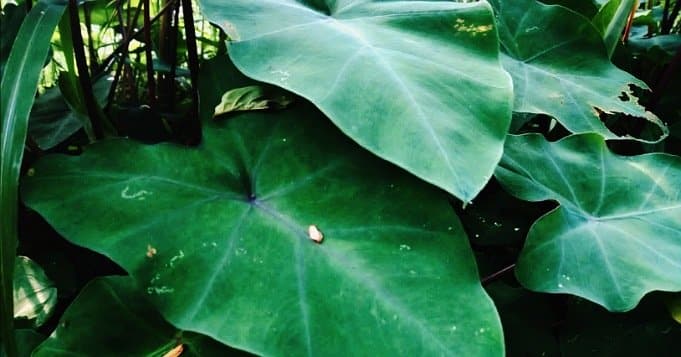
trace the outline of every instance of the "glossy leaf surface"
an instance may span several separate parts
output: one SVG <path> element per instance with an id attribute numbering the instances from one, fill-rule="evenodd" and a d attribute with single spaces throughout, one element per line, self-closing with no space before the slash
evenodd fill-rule
<path id="1" fill-rule="evenodd" d="M 249 0 L 225 2 L 218 0 L 201 0 L 200 4 L 206 17 L 224 29 L 231 39 L 228 52 L 237 67 L 250 77 L 260 81 L 272 83 L 299 94 L 313 102 L 348 136 L 375 154 L 446 190 L 466 202 L 475 197 L 489 179 L 502 153 L 503 143 L 510 121 L 512 95 L 510 78 L 501 68 L 498 57 L 498 42 L 491 10 L 485 2 L 467 4 L 438 1 L 306 1 L 278 0 L 254 2 Z"/>
<path id="2" fill-rule="evenodd" d="M 100 356 L 104 355 L 131 356 L 164 356 L 179 345 L 182 350 L 181 356 L 232 356 L 239 355 L 240 351 L 235 351 L 205 336 L 179 331 L 164 320 L 142 292 L 138 291 L 132 278 L 120 276 L 110 276 L 97 279 L 89 283 L 64 313 L 56 330 L 34 351 L 33 356 Z"/>
<path id="3" fill-rule="evenodd" d="M 360 149 L 336 130 L 314 107 L 299 102 L 297 108 L 272 113 L 248 113 L 215 123 L 204 131 L 204 141 L 199 149 L 167 145 L 146 146 L 126 140 L 105 141 L 89 147 L 81 157 L 51 156 L 39 162 L 32 177 L 25 178 L 23 196 L 26 203 L 44 216 L 62 234 L 71 241 L 107 255 L 135 277 L 169 321 L 180 328 L 204 333 L 235 347 L 264 355 L 307 355 L 344 354 L 412 355 L 417 354 L 502 355 L 503 347 L 501 328 L 492 303 L 480 286 L 472 254 L 460 224 L 447 203 L 444 193 Z M 325 236 L 321 245 L 310 240 L 309 229 L 313 224 Z"/>
<path id="4" fill-rule="evenodd" d="M 647 88 L 643 82 L 614 66 L 610 61 L 599 33 L 589 20 L 564 7 L 544 5 L 534 0 L 491 0 L 496 13 L 501 43 L 505 53 L 502 57 L 503 66 L 513 77 L 515 100 L 513 111 L 546 114 L 553 116 L 572 133 L 597 133 L 608 139 L 623 139 L 631 136 L 620 136 L 610 131 L 598 117 L 603 113 L 622 113 L 649 121 L 659 127 L 661 133 L 654 142 L 663 139 L 668 132 L 666 127 L 654 114 L 647 112 L 637 102 L 630 85 Z"/>
<path id="5" fill-rule="evenodd" d="M 14 318 L 32 320 L 33 326 L 38 327 L 42 325 L 52 314 L 57 303 L 57 289 L 39 265 L 27 257 L 19 255 L 16 259 L 16 264 L 14 274 Z"/>
<path id="6" fill-rule="evenodd" d="M 556 200 L 561 205 L 538 220 L 531 228 L 517 266 L 516 275 L 524 286 L 537 291 L 574 294 L 596 302 L 613 311 L 631 310 L 645 293 L 654 290 L 681 291 L 681 187 L 681 158 L 660 153 L 631 157 L 618 156 L 610 153 L 601 137 L 594 134 L 573 135 L 555 143 L 549 143 L 539 134 L 518 136 L 509 136 L 502 161 L 495 174 L 507 191 L 520 198 L 531 201 Z"/>

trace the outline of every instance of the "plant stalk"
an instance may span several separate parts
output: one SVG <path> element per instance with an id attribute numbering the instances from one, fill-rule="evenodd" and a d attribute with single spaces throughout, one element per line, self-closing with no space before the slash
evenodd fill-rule
<path id="1" fill-rule="evenodd" d="M 117 55 L 119 55 L 129 44 L 129 43 L 147 28 L 146 23 L 142 29 L 137 30 L 131 33 L 126 41 L 122 41 L 106 58 L 102 60 L 100 66 L 94 69 L 93 72 L 96 76 L 100 74 L 107 68 Z M 169 4 L 162 8 L 150 21 L 150 25 L 156 22 L 165 12 L 173 7 Z M 132 24 L 136 23 L 137 16 L 135 16 Z M 173 3 L 179 0 L 172 0 Z"/>
<path id="2" fill-rule="evenodd" d="M 199 111 L 198 79 L 199 63 L 195 30 L 192 5 L 191 0 L 181 0 L 182 4 L 186 37 L 187 45 L 187 54 L 190 73 L 192 92 L 192 110 L 190 120 L 194 123 L 191 127 L 196 131 L 196 137 L 201 138 L 201 125 L 198 111 Z"/>
<path id="3" fill-rule="evenodd" d="M 177 31 L 176 25 L 173 21 L 178 9 L 178 3 L 175 3 L 171 10 L 163 15 L 160 20 L 160 29 L 158 41 L 158 52 L 159 60 L 164 64 L 171 64 L 176 58 L 177 53 L 176 49 Z M 159 103 L 161 111 L 172 111 L 171 107 L 174 96 L 174 77 L 172 73 L 159 72 L 158 91 Z M 164 5 L 170 4 L 171 0 L 162 0 Z"/>
<path id="4" fill-rule="evenodd" d="M 517 265 L 514 263 L 510 265 L 505 267 L 500 270 L 489 275 L 481 279 L 481 283 L 484 287 L 485 286 L 496 280 L 497 280 L 501 277 L 506 273 L 512 270 Z"/>
<path id="5" fill-rule="evenodd" d="M 150 0 L 143 0 L 144 12 L 143 16 L 144 20 L 144 30 L 145 52 L 146 62 L 147 78 L 148 100 L 148 105 L 153 109 L 156 105 L 156 94 L 155 89 L 156 85 L 153 66 L 152 48 L 151 31 L 150 1 Z"/>
<path id="6" fill-rule="evenodd" d="M 68 8 L 69 12 L 71 29 L 77 68 L 78 68 L 78 76 L 81 88 L 81 92 L 88 116 L 90 117 L 94 133 L 96 138 L 100 139 L 104 137 L 104 128 L 100 112 L 96 100 L 92 91 L 92 85 L 84 49 L 84 44 L 80 28 L 80 23 L 78 9 L 78 5 L 76 0 L 69 0 Z"/>
<path id="7" fill-rule="evenodd" d="M 634 19 L 634 17 L 639 6 L 639 2 L 640 1 L 636 0 L 633 7 L 632 8 L 628 18 L 627 21 L 622 38 L 622 43 L 625 44 L 628 42 L 628 38 L 630 33 L 632 24 Z"/>
<path id="8" fill-rule="evenodd" d="M 93 38 L 92 34 L 91 11 L 91 6 L 89 2 L 85 2 L 83 5 L 84 18 L 86 26 L 88 38 L 88 49 L 90 60 L 90 66 L 97 66 L 98 60 L 97 52 L 95 47 Z"/>

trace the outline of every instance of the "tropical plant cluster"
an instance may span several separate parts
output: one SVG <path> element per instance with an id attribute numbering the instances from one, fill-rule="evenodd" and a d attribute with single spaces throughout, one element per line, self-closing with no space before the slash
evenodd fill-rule
<path id="1" fill-rule="evenodd" d="M 27 0 L 3 3 L 0 61 L 2 116 L 0 182 L 0 321 L 3 355 L 219 356 L 223 355 L 490 356 L 676 355 L 681 341 L 681 77 L 681 2 L 672 0 L 484 0 L 480 1 L 262 0 Z"/>

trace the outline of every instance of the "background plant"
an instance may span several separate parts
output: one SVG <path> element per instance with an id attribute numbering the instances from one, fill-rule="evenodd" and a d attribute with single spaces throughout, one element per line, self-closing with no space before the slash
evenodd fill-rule
<path id="1" fill-rule="evenodd" d="M 247 352 L 259 354 L 363 354 L 570 355 L 596 352 L 616 355 L 658 345 L 660 356 L 670 352 L 681 334 L 677 321 L 681 280 L 681 173 L 678 94 L 680 49 L 679 1 L 548 1 L 443 2 L 279 1 L 215 1 L 61 2 L 56 0 L 2 5 L 2 250 L 3 354 L 219 354 Z M 22 206 L 17 203 L 17 183 L 22 171 Z M 310 239 L 315 230 L 324 235 L 320 245 Z M 213 27 L 197 16 L 199 7 Z"/>

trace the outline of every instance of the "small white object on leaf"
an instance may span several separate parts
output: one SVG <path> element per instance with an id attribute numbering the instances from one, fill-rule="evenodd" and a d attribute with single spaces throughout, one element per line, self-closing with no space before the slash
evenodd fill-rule
<path id="1" fill-rule="evenodd" d="M 320 244 L 322 241 L 324 237 L 322 233 L 317 227 L 316 225 L 310 225 L 308 228 L 308 235 L 310 239 L 316 243 Z"/>
<path id="2" fill-rule="evenodd" d="M 156 255 L 157 251 L 154 247 L 148 244 L 147 246 L 147 250 L 146 255 L 148 258 L 152 258 Z"/>

